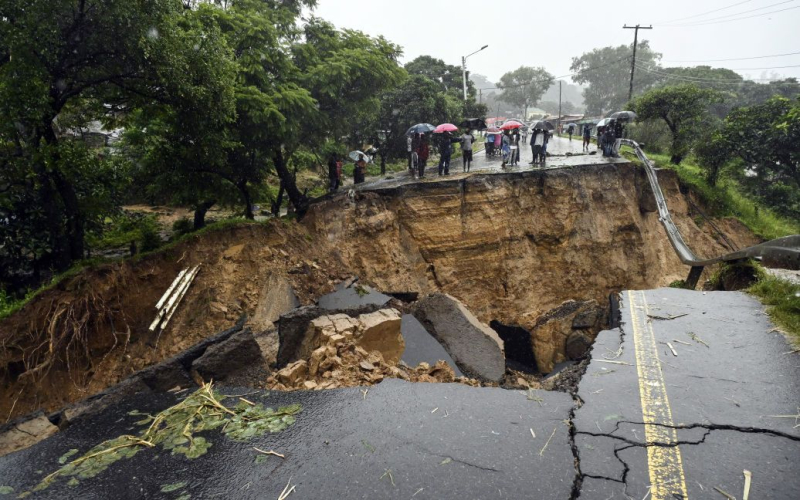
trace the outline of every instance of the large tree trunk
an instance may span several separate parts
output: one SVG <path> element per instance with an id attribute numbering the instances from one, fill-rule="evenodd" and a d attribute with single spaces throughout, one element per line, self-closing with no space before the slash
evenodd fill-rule
<path id="1" fill-rule="evenodd" d="M 280 149 L 275 152 L 274 159 L 276 171 L 281 180 L 289 199 L 295 208 L 297 214 L 300 218 L 306 213 L 309 207 L 309 200 L 304 194 L 300 192 L 296 185 L 295 178 L 289 170 L 283 157 L 283 153 Z"/>
<path id="2" fill-rule="evenodd" d="M 203 228 L 206 224 L 205 218 L 208 210 L 216 204 L 216 200 L 210 200 L 203 202 L 199 203 L 195 208 L 194 215 L 194 220 L 193 227 L 195 231 Z"/>
<path id="3" fill-rule="evenodd" d="M 245 206 L 244 216 L 249 220 L 254 220 L 254 215 L 252 209 L 252 199 L 247 186 L 247 181 L 239 181 L 236 185 L 240 192 L 242 196 Z"/>

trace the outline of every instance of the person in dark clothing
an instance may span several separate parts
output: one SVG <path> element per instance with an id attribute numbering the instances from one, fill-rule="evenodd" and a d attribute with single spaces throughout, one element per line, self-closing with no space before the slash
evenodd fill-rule
<path id="1" fill-rule="evenodd" d="M 429 157 L 429 147 L 427 137 L 425 134 L 419 134 L 418 138 L 416 142 L 416 151 L 418 158 L 418 176 L 420 179 L 424 177 L 426 163 Z"/>
<path id="2" fill-rule="evenodd" d="M 440 158 L 438 169 L 439 175 L 450 175 L 449 170 L 452 152 L 452 144 L 461 140 L 457 138 L 453 138 L 450 132 L 443 132 L 441 136 L 439 144 Z"/>
<path id="3" fill-rule="evenodd" d="M 605 130 L 603 134 L 602 141 L 603 157 L 609 157 L 613 156 L 613 150 L 615 141 L 615 137 L 613 124 L 609 124 L 609 125 L 605 127 Z"/>
<path id="4" fill-rule="evenodd" d="M 365 174 L 367 162 L 364 154 L 360 154 L 358 158 L 355 163 L 354 170 L 354 184 L 359 184 L 365 182 Z"/>
<path id="5" fill-rule="evenodd" d="M 624 124 L 621 120 L 617 120 L 614 124 L 614 137 L 615 139 L 613 149 L 613 157 L 618 158 L 621 145 L 621 140 L 624 135 Z"/>
<path id="6" fill-rule="evenodd" d="M 545 143 L 545 139 L 547 135 L 546 131 L 540 129 L 536 129 L 532 132 L 530 142 L 532 150 L 532 154 L 533 158 L 531 163 L 529 164 L 533 165 L 537 163 L 544 163 L 544 156 L 543 147 Z"/>
<path id="7" fill-rule="evenodd" d="M 587 125 L 583 125 L 583 151 L 588 152 L 591 141 L 591 126 Z"/>
<path id="8" fill-rule="evenodd" d="M 330 180 L 329 191 L 334 192 L 339 188 L 341 183 L 340 172 L 340 168 L 337 155 L 336 153 L 332 153 L 329 158 L 328 164 L 329 182 Z"/>
<path id="9" fill-rule="evenodd" d="M 520 133 L 519 129 L 515 129 L 511 134 L 509 139 L 509 144 L 511 151 L 510 164 L 513 166 L 518 165 L 520 156 Z"/>

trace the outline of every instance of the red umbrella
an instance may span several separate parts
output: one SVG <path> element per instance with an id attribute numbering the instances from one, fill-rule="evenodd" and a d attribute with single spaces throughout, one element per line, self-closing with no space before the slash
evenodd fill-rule
<path id="1" fill-rule="evenodd" d="M 509 130 L 516 129 L 520 128 L 524 126 L 523 124 L 519 122 L 514 120 L 511 120 L 502 125 L 501 130 Z"/>
<path id="2" fill-rule="evenodd" d="M 434 131 L 434 133 L 454 132 L 458 130 L 458 127 L 450 123 L 446 123 L 438 126 Z"/>

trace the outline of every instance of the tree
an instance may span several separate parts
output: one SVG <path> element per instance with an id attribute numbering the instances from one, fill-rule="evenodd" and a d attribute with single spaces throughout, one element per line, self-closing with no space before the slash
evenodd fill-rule
<path id="1" fill-rule="evenodd" d="M 742 171 L 747 170 L 748 174 L 742 176 L 740 180 L 750 192 L 781 213 L 796 219 L 800 218 L 800 99 L 792 100 L 781 97 L 774 97 L 763 104 L 734 110 L 726 119 L 719 133 L 719 138 L 730 156 L 737 158 L 741 161 Z"/>
<path id="2" fill-rule="evenodd" d="M 589 85 L 583 90 L 584 102 L 589 115 L 602 115 L 622 109 L 628 100 L 632 51 L 632 45 L 621 45 L 616 47 L 607 47 L 594 50 L 572 60 L 571 71 L 578 73 L 571 79 L 580 84 Z M 637 66 L 656 69 L 662 55 L 651 50 L 648 40 L 640 41 L 637 47 Z M 660 79 L 656 74 L 637 68 L 634 89 L 634 95 L 640 94 Z"/>
<path id="3" fill-rule="evenodd" d="M 523 66 L 515 70 L 507 73 L 503 75 L 496 86 L 504 91 L 499 96 L 500 100 L 520 108 L 524 108 L 526 115 L 528 106 L 536 105 L 543 94 L 552 84 L 554 80 L 554 76 L 541 67 L 537 68 Z"/>
<path id="4" fill-rule="evenodd" d="M 461 67 L 447 64 L 443 61 L 423 54 L 405 65 L 405 69 L 411 75 L 419 75 L 424 76 L 440 85 L 443 91 L 453 98 L 462 102 L 464 116 L 472 118 L 484 118 L 487 113 L 487 106 L 477 103 L 478 91 L 468 71 L 467 76 L 467 101 L 463 102 L 463 73 Z"/>
<path id="5" fill-rule="evenodd" d="M 638 120 L 663 120 L 670 130 L 672 141 L 670 148 L 671 160 L 672 164 L 679 164 L 689 151 L 698 130 L 708 118 L 709 112 L 709 106 L 722 100 L 722 94 L 712 89 L 700 88 L 693 84 L 686 84 L 677 86 L 658 88 L 649 91 L 634 100 L 631 107 L 638 115 Z"/>
<path id="6" fill-rule="evenodd" d="M 30 254 L 34 267 L 44 264 L 61 271 L 85 255 L 86 228 L 106 215 L 95 210 L 95 190 L 103 190 L 106 186 L 89 184 L 96 179 L 89 164 L 102 167 L 99 157 L 82 153 L 62 137 L 58 124 L 61 114 L 77 107 L 85 107 L 89 117 L 108 119 L 130 110 L 145 101 L 169 102 L 180 95 L 194 95 L 208 102 L 225 104 L 225 98 L 219 94 L 224 86 L 216 77 L 215 52 L 200 54 L 204 32 L 197 25 L 186 21 L 192 16 L 178 0 L 5 0 L 0 6 L 0 142 L 12 147 L 3 149 L 2 163 L 14 164 L 12 184 L 33 178 L 34 202 L 41 210 L 39 230 L 47 233 L 46 251 Z M 2 204 L 22 213 L 26 210 L 4 199 Z"/>

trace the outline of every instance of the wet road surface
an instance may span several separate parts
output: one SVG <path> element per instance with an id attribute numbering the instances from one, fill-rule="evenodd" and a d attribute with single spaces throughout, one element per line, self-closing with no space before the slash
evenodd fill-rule
<path id="1" fill-rule="evenodd" d="M 277 498 L 288 482 L 297 487 L 289 498 L 388 498 L 475 499 L 498 498 L 586 499 L 633 498 L 726 498 L 714 488 L 743 499 L 744 469 L 752 472 L 751 498 L 800 499 L 800 417 L 796 418 L 800 396 L 800 358 L 767 319 L 759 302 L 743 293 L 661 290 L 621 293 L 621 328 L 600 333 L 575 399 L 564 393 L 537 391 L 531 394 L 497 388 L 476 388 L 453 384 L 412 384 L 390 378 L 373 387 L 307 392 L 254 394 L 248 389 L 222 388 L 226 394 L 246 394 L 248 399 L 274 407 L 297 402 L 304 406 L 294 425 L 283 431 L 239 444 L 215 432 L 204 434 L 213 444 L 207 454 L 193 460 L 158 449 L 143 451 L 72 487 L 62 480 L 30 498 L 198 498 Z M 75 424 L 46 441 L 0 459 L 0 485 L 23 493 L 58 467 L 58 458 L 74 447 L 82 453 L 104 440 L 139 431 L 128 411 L 156 412 L 177 402 L 179 395 L 142 393 Z M 286 454 L 286 458 L 269 457 L 258 462 L 254 447 Z M 186 481 L 181 490 L 166 494 L 161 487 Z"/>

